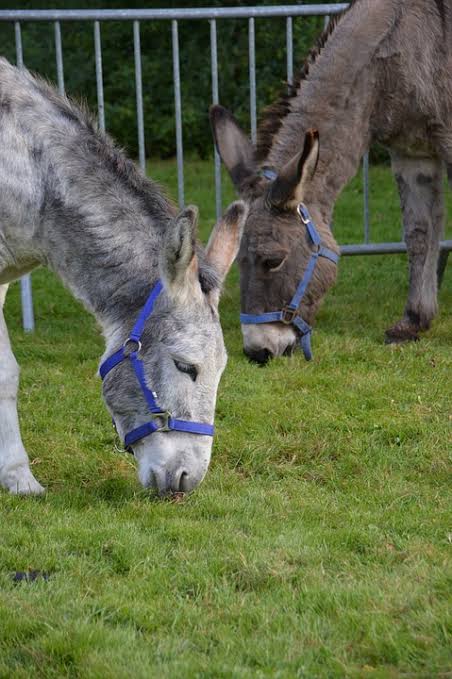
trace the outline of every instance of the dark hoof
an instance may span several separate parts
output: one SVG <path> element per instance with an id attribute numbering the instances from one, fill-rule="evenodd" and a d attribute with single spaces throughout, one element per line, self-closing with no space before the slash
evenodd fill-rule
<path id="1" fill-rule="evenodd" d="M 415 342 L 419 341 L 418 328 L 413 326 L 412 324 L 406 321 L 401 321 L 385 332 L 385 344 L 399 344 L 409 342 Z"/>
<path id="2" fill-rule="evenodd" d="M 28 571 L 17 571 L 12 574 L 12 579 L 15 583 L 22 582 L 33 582 L 40 579 L 47 581 L 51 575 L 49 573 L 37 570 L 30 570 Z"/>

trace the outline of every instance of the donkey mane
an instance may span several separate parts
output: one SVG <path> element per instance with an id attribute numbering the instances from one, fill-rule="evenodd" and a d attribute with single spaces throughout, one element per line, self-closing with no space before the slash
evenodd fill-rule
<path id="1" fill-rule="evenodd" d="M 132 192 L 142 203 L 146 211 L 152 216 L 161 216 L 163 211 L 175 217 L 177 211 L 175 206 L 163 189 L 158 183 L 148 178 L 140 171 L 135 162 L 128 158 L 123 148 L 119 147 L 108 134 L 99 129 L 96 118 L 90 112 L 84 100 L 78 101 L 70 96 L 59 94 L 50 83 L 39 75 L 29 73 L 35 87 L 55 108 L 58 114 L 78 127 L 87 150 L 95 155 L 99 160 L 127 190 Z"/>
<path id="2" fill-rule="evenodd" d="M 317 39 L 316 43 L 309 52 L 298 76 L 292 85 L 286 85 L 275 102 L 264 109 L 262 116 L 259 122 L 255 156 L 257 162 L 261 162 L 266 159 L 270 150 L 271 150 L 274 138 L 281 128 L 283 119 L 287 116 L 290 111 L 291 100 L 297 97 L 300 86 L 303 81 L 307 79 L 311 68 L 315 63 L 322 50 L 339 23 L 344 16 L 359 0 L 351 0 L 349 7 L 345 10 L 337 14 L 333 17 Z"/>

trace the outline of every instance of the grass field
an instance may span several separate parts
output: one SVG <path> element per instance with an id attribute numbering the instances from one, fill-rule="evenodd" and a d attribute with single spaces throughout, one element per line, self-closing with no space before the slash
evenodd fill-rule
<path id="1" fill-rule="evenodd" d="M 21 332 L 18 284 L 11 289 L 5 309 L 16 355 L 22 367 L 20 410 L 23 436 L 37 477 L 49 490 L 44 498 L 17 498 L 0 493 L 0 678 L 59 677 L 107 678 L 192 677 L 426 677 L 452 677 L 451 624 L 452 545 L 451 460 L 452 269 L 449 263 L 440 297 L 441 314 L 421 343 L 393 348 L 383 346 L 383 330 L 402 314 L 407 288 L 406 257 L 343 259 L 338 284 L 321 309 L 313 341 L 315 360 L 307 365 L 301 356 L 277 360 L 262 370 L 248 363 L 242 353 L 238 314 L 238 272 L 230 274 L 222 305 L 222 319 L 230 360 L 220 387 L 216 418 L 217 434 L 211 468 L 200 490 L 179 504 L 150 499 L 138 486 L 132 458 L 115 453 L 112 426 L 100 399 L 100 381 L 95 375 L 103 344 L 94 322 L 47 271 L 33 275 L 37 328 L 33 337 Z M 372 226 L 374 240 L 400 239 L 400 216 L 395 190 L 387 168 L 372 169 Z M 186 165 L 186 199 L 201 206 L 203 238 L 207 236 L 213 213 L 211 164 L 195 161 Z M 335 230 L 342 243 L 361 239 L 362 195 L 359 177 L 349 186 L 336 210 Z M 149 172 L 175 191 L 174 163 L 154 162 Z M 50 574 L 48 581 L 13 583 L 12 573 L 35 568 Z M 452 205 L 449 194 L 449 235 L 452 227 Z M 225 181 L 225 201 L 234 195 Z"/>

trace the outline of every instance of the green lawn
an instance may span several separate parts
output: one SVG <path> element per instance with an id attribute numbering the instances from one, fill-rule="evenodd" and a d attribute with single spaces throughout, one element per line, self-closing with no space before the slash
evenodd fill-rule
<path id="1" fill-rule="evenodd" d="M 322 307 L 313 341 L 315 360 L 307 365 L 301 356 L 277 360 L 263 370 L 249 364 L 242 355 L 236 270 L 230 275 L 221 308 L 229 361 L 220 389 L 216 419 L 217 431 L 211 468 L 200 490 L 179 504 L 152 500 L 139 488 L 132 458 L 115 453 L 111 423 L 101 401 L 96 371 L 103 344 L 94 322 L 47 271 L 33 275 L 37 328 L 33 337 L 21 332 L 18 284 L 12 288 L 5 307 L 15 351 L 22 370 L 20 409 L 23 436 L 37 477 L 49 490 L 44 498 L 19 498 L 0 493 L 0 678 L 58 677 L 107 678 L 192 677 L 451 677 L 451 442 L 452 270 L 449 264 L 440 297 L 441 314 L 426 337 L 418 344 L 392 348 L 383 345 L 383 330 L 402 314 L 407 288 L 406 257 L 344 258 L 337 286 Z M 372 169 L 372 227 L 374 240 L 399 239 L 400 217 L 395 190 L 387 168 Z M 213 220 L 212 164 L 194 160 L 186 165 L 186 200 L 200 204 L 204 239 Z M 362 196 L 359 178 L 348 187 L 336 211 L 335 230 L 341 242 L 357 242 L 361 238 Z M 150 162 L 150 173 L 175 192 L 175 163 Z M 14 584 L 12 573 L 34 568 L 50 573 L 50 580 Z M 225 200 L 234 197 L 230 185 L 225 182 Z M 452 206 L 449 202 L 449 239 L 452 225 Z"/>

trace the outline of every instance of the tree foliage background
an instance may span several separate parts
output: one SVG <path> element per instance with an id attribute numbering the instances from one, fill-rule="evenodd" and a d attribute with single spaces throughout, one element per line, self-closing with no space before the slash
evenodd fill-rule
<path id="1" fill-rule="evenodd" d="M 167 21 L 148 21 L 140 23 L 146 148 L 148 155 L 167 157 L 175 153 L 174 97 L 171 34 L 171 23 Z M 181 72 L 184 148 L 203 157 L 212 153 L 212 143 L 208 120 L 208 110 L 211 99 L 210 30 L 207 20 L 179 21 L 180 66 Z M 133 155 L 137 155 L 137 137 L 133 35 L 132 21 L 101 23 L 106 128 Z M 248 23 L 246 19 L 217 20 L 217 30 L 220 102 L 232 110 L 244 126 L 249 130 Z M 65 22 L 61 24 L 66 92 L 77 98 L 86 100 L 92 111 L 97 110 L 93 23 L 89 22 Z M 255 20 L 256 48 L 257 95 L 258 111 L 270 103 L 283 88 L 286 75 L 286 19 L 273 18 Z M 236 2 L 220 0 L 199 1 L 161 0 L 150 2 L 143 0 L 71 0 L 30 0 L 23 2 L 0 0 L 1 9 L 87 9 L 196 7 L 209 6 L 224 7 L 280 4 L 270 0 L 240 0 Z M 24 60 L 27 67 L 56 82 L 54 28 L 52 23 L 26 22 L 22 26 Z M 323 26 L 322 17 L 293 19 L 294 69 L 296 73 Z M 0 22 L 1 53 L 15 64 L 14 25 Z"/>

